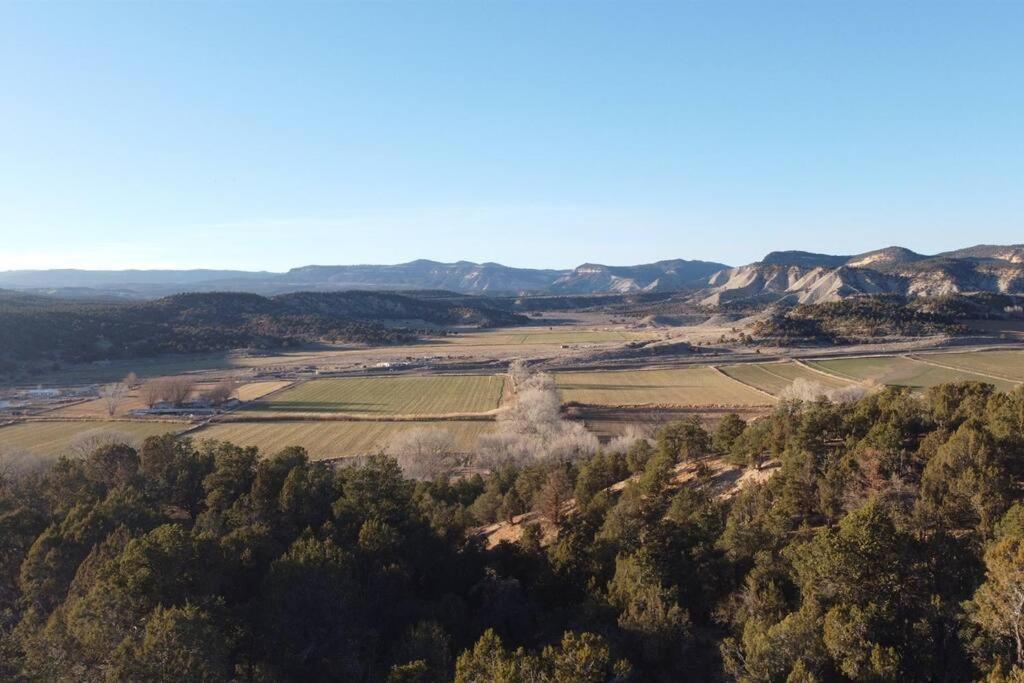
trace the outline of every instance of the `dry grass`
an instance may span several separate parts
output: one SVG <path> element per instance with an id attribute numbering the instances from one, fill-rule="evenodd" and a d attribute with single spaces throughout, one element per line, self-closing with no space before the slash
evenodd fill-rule
<path id="1" fill-rule="evenodd" d="M 212 439 L 259 447 L 265 456 L 289 446 L 300 446 L 307 449 L 312 458 L 347 457 L 381 452 L 399 432 L 426 426 L 450 431 L 458 449 L 469 452 L 473 449 L 479 436 L 493 429 L 495 423 L 482 421 L 410 422 L 325 421 L 277 421 L 273 422 L 238 422 L 213 424 L 189 435 L 196 439 Z"/>
<path id="2" fill-rule="evenodd" d="M 555 377 L 563 400 L 598 405 L 732 406 L 765 405 L 771 403 L 771 398 L 724 376 L 706 365 L 688 368 L 655 370 L 575 372 L 557 373 Z"/>
<path id="3" fill-rule="evenodd" d="M 504 378 L 496 375 L 447 375 L 425 376 L 400 375 L 322 379 L 310 381 L 253 404 L 252 409 L 259 412 L 286 413 L 313 413 L 322 412 L 387 415 L 441 415 L 479 413 L 497 409 L 502 393 Z"/>
<path id="4" fill-rule="evenodd" d="M 65 453 L 78 441 L 89 435 L 100 434 L 112 434 L 123 435 L 128 443 L 138 443 L 148 437 L 181 430 L 188 425 L 163 422 L 128 422 L 114 421 L 110 422 L 96 421 L 62 422 L 39 421 L 22 423 L 0 427 L 0 452 L 23 452 L 44 456 L 57 456 Z"/>
<path id="5" fill-rule="evenodd" d="M 253 382 L 240 386 L 235 392 L 235 396 L 242 401 L 254 401 L 270 393 L 288 386 L 293 383 L 284 379 L 279 381 L 263 381 Z"/>

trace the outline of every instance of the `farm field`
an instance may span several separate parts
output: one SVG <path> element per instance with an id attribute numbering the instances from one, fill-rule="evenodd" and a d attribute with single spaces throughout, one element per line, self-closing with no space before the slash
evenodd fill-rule
<path id="1" fill-rule="evenodd" d="M 302 446 L 314 458 L 343 457 L 379 453 L 397 433 L 413 428 L 436 428 L 448 430 L 453 436 L 459 448 L 466 451 L 472 450 L 479 436 L 494 428 L 494 423 L 487 421 L 425 421 L 421 422 L 351 421 L 270 421 L 264 422 L 238 422 L 213 424 L 189 435 L 193 438 L 220 440 L 246 446 L 258 446 L 264 456 L 273 454 L 289 446 Z"/>
<path id="2" fill-rule="evenodd" d="M 106 400 L 102 398 L 86 401 L 55 410 L 45 414 L 49 417 L 103 419 L 114 417 L 122 418 L 130 416 L 131 411 L 147 407 L 142 398 L 141 387 L 126 393 L 117 405 L 114 415 L 109 414 Z M 200 383 L 195 385 L 190 395 L 194 399 L 202 397 L 205 392 L 211 389 L 214 385 L 210 383 Z M 257 384 L 280 384 L 274 382 Z M 268 390 L 259 395 L 268 393 Z"/>
<path id="3" fill-rule="evenodd" d="M 102 397 L 68 406 L 47 413 L 48 417 L 84 418 L 101 419 L 109 417 L 107 402 Z M 127 417 L 132 410 L 144 408 L 145 404 L 140 397 L 138 391 L 131 391 L 124 396 L 117 406 L 114 417 Z"/>
<path id="4" fill-rule="evenodd" d="M 238 387 L 235 392 L 235 396 L 242 401 L 251 401 L 256 400 L 272 392 L 286 387 L 292 383 L 291 381 L 282 380 L 280 381 L 261 381 L 249 383 Z"/>
<path id="5" fill-rule="evenodd" d="M 129 422 L 75 421 L 59 422 L 40 421 L 22 423 L 0 427 L 0 452 L 26 452 L 37 455 L 56 457 L 66 452 L 78 442 L 92 435 L 105 434 L 115 434 L 126 437 L 130 443 L 140 442 L 148 437 L 181 430 L 189 426 L 184 423 L 154 422 Z"/>
<path id="6" fill-rule="evenodd" d="M 992 374 L 998 377 L 1008 378 L 1024 382 L 1024 351 L 982 351 L 967 353 L 954 353 L 920 354 L 920 358 L 944 365 L 953 366 L 968 371 L 972 371 L 982 374 Z"/>
<path id="7" fill-rule="evenodd" d="M 252 410 L 279 414 L 283 412 L 302 413 L 324 412 L 357 413 L 384 415 L 438 415 L 485 412 L 497 408 L 503 391 L 504 378 L 496 375 L 445 375 L 423 376 L 404 375 L 321 379 L 309 381 L 252 405 Z"/>
<path id="8" fill-rule="evenodd" d="M 793 384 L 796 379 L 803 379 L 815 383 L 827 389 L 836 389 L 848 386 L 852 383 L 839 378 L 826 376 L 808 369 L 796 363 L 785 362 L 783 363 L 754 363 L 723 366 L 719 369 L 729 376 L 739 381 L 753 386 L 774 395 L 778 394 Z"/>
<path id="9" fill-rule="evenodd" d="M 766 405 L 772 403 L 772 399 L 719 373 L 707 366 L 689 368 L 654 370 L 573 372 L 556 373 L 555 378 L 564 401 L 600 405 L 670 405 L 689 406 L 712 405 Z"/>
<path id="10" fill-rule="evenodd" d="M 526 329 L 528 330 L 511 329 L 464 333 L 443 338 L 446 343 L 461 345 L 508 346 L 545 344 L 575 344 L 621 342 L 634 340 L 644 336 L 648 337 L 652 335 L 640 335 L 626 331 L 614 330 L 571 329 Z"/>
<path id="11" fill-rule="evenodd" d="M 872 380 L 882 384 L 911 387 L 918 390 L 945 383 L 961 381 L 976 381 L 994 384 L 1001 391 L 1013 390 L 1015 383 L 986 377 L 966 371 L 942 368 L 905 357 L 889 356 L 880 357 L 845 358 L 811 361 L 807 361 L 809 365 L 830 373 L 862 381 Z"/>

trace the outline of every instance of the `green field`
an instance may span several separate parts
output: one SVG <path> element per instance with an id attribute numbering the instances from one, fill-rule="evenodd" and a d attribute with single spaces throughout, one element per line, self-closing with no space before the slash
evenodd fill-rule
<path id="1" fill-rule="evenodd" d="M 668 405 L 691 406 L 767 405 L 773 402 L 771 398 L 724 376 L 709 367 L 701 366 L 691 368 L 656 370 L 573 372 L 559 373 L 555 375 L 563 400 L 598 405 Z"/>
<path id="2" fill-rule="evenodd" d="M 79 441 L 96 434 L 111 434 L 122 435 L 131 443 L 137 443 L 148 437 L 174 431 L 180 431 L 188 426 L 184 423 L 148 422 L 116 422 L 82 421 L 80 422 L 29 422 L 0 427 L 0 452 L 25 452 L 38 455 L 55 456 L 65 453 Z"/>
<path id="3" fill-rule="evenodd" d="M 841 379 L 827 376 L 791 362 L 773 363 L 740 364 L 720 367 L 722 371 L 733 378 L 767 392 L 776 395 L 792 385 L 796 379 L 803 379 L 817 384 L 826 389 L 836 389 L 850 386 L 851 382 Z"/>
<path id="4" fill-rule="evenodd" d="M 970 372 L 939 367 L 904 357 L 889 356 L 883 357 L 848 358 L 811 361 L 807 364 L 836 375 L 862 381 L 872 380 L 881 384 L 909 387 L 915 389 L 924 389 L 940 384 L 961 381 L 974 381 L 994 384 L 1000 390 L 1005 391 L 1013 389 L 1017 384 L 978 375 Z"/>
<path id="5" fill-rule="evenodd" d="M 253 403 L 252 410 L 277 413 L 286 412 L 296 413 L 331 412 L 388 415 L 441 415 L 484 412 L 497 408 L 502 394 L 504 378 L 496 375 L 440 375 L 436 376 L 384 376 L 323 379 L 310 381 L 275 395 L 266 400 Z"/>
<path id="6" fill-rule="evenodd" d="M 918 357 L 944 365 L 953 366 L 968 371 L 972 371 L 982 374 L 990 374 L 1000 377 L 1024 382 L 1024 351 L 979 351 L 981 352 L 959 353 L 922 354 Z"/>
<path id="7" fill-rule="evenodd" d="M 401 431 L 416 428 L 437 428 L 447 430 L 452 433 L 459 448 L 466 451 L 472 450 L 478 437 L 493 428 L 494 423 L 486 421 L 393 422 L 379 421 L 276 421 L 272 422 L 239 422 L 215 424 L 190 434 L 193 439 L 212 439 L 232 442 L 236 444 L 258 446 L 263 455 L 269 455 L 289 446 L 302 446 L 314 458 L 340 457 L 378 453 L 387 446 L 390 439 Z"/>

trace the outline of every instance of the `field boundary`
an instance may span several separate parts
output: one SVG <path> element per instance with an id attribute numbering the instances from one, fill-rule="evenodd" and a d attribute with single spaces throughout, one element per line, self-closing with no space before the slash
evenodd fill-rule
<path id="1" fill-rule="evenodd" d="M 907 354 L 902 357 L 936 367 L 953 371 L 977 376 L 985 378 L 1008 382 L 1018 385 L 1022 384 L 1021 380 L 986 372 L 949 365 L 944 364 L 913 355 Z"/>
<path id="2" fill-rule="evenodd" d="M 778 397 L 768 392 L 748 383 L 727 374 L 718 365 L 708 365 L 712 370 L 718 374 L 730 380 L 755 391 L 772 399 L 773 402 L 778 400 Z M 757 364 L 751 364 L 756 366 Z"/>
<path id="3" fill-rule="evenodd" d="M 793 362 L 806 369 L 832 379 L 845 381 L 860 386 L 865 386 L 864 381 L 836 372 L 829 372 L 809 365 L 804 359 L 792 358 Z M 894 355 L 893 356 L 879 355 L 877 356 L 862 356 L 866 358 L 878 358 L 899 357 Z M 836 360 L 839 358 L 830 358 L 824 360 Z M 817 359 L 807 359 L 812 361 Z"/>

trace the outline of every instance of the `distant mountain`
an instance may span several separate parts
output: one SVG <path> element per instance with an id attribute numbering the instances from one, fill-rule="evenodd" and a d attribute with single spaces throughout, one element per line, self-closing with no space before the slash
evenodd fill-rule
<path id="1" fill-rule="evenodd" d="M 1024 246 L 996 246 L 983 245 L 931 256 L 922 255 L 901 247 L 891 247 L 854 256 L 825 255 L 802 252 L 773 252 L 760 262 L 720 271 L 710 277 L 697 298 L 706 305 L 718 305 L 735 301 L 778 301 L 794 303 L 814 303 L 839 301 L 854 295 L 893 294 L 910 297 L 930 297 L 962 293 L 983 293 L 1024 294 Z"/>
<path id="2" fill-rule="evenodd" d="M 723 265 L 710 262 L 675 259 L 637 266 L 618 267 L 595 264 L 585 264 L 558 278 L 550 285 L 549 291 L 560 293 L 586 293 L 609 292 L 625 293 L 663 291 L 675 291 L 695 286 L 703 279 L 720 270 Z"/>
<path id="3" fill-rule="evenodd" d="M 711 274 L 728 266 L 723 264 L 676 259 L 645 265 L 621 267 L 587 264 L 572 270 L 514 268 L 495 263 L 480 264 L 464 261 L 449 263 L 421 260 L 395 265 L 310 265 L 279 273 L 220 270 L 153 271 L 131 270 L 126 271 L 40 270 L 0 272 L 0 287 L 30 291 L 65 298 L 155 298 L 181 292 L 236 291 L 268 295 L 302 291 L 332 291 L 362 289 L 398 290 L 445 290 L 466 294 L 572 293 L 576 294 L 654 291 L 675 291 L 697 285 Z"/>

